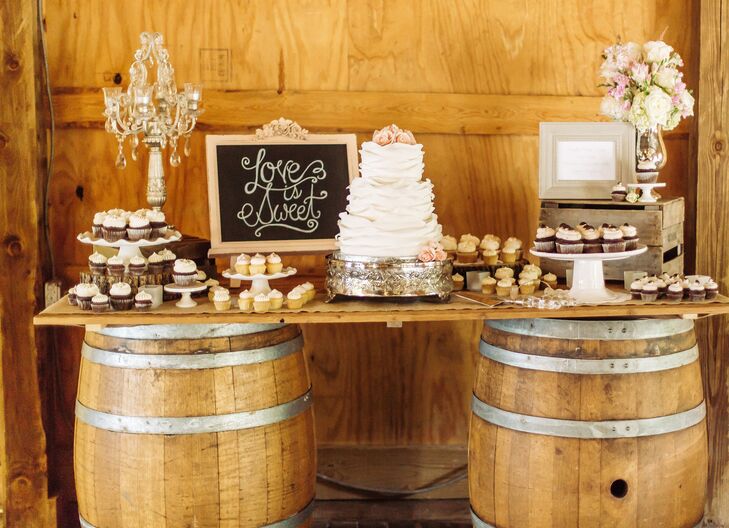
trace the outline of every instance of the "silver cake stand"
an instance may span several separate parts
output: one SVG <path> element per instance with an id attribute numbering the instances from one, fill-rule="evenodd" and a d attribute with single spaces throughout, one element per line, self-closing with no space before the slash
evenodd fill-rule
<path id="1" fill-rule="evenodd" d="M 447 301 L 453 288 L 452 277 L 453 264 L 450 259 L 425 263 L 416 258 L 372 257 L 346 255 L 336 252 L 327 257 L 327 272 L 326 285 L 328 302 L 339 296 L 367 298 L 405 298 L 434 297 L 441 301 Z"/>

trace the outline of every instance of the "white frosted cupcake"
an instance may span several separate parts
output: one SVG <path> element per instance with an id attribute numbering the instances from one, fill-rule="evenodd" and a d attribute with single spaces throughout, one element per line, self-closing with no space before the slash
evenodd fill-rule
<path id="1" fill-rule="evenodd" d="M 552 228 L 541 223 L 537 230 L 534 242 L 535 248 L 537 251 L 544 252 L 555 252 L 556 231 Z"/>
<path id="2" fill-rule="evenodd" d="M 107 268 L 109 276 L 118 277 L 123 277 L 126 269 L 125 264 L 123 259 L 117 255 L 108 258 L 107 263 Z"/>
<path id="3" fill-rule="evenodd" d="M 103 237 L 103 223 L 106 217 L 108 216 L 107 213 L 102 211 L 103 212 L 98 212 L 94 215 L 92 223 L 92 233 L 94 237 L 99 238 Z"/>
<path id="4" fill-rule="evenodd" d="M 108 242 L 116 242 L 125 238 L 127 234 L 127 223 L 125 218 L 121 216 L 107 215 L 103 222 L 102 229 L 103 238 Z"/>
<path id="5" fill-rule="evenodd" d="M 236 258 L 236 262 L 234 266 L 236 273 L 242 275 L 249 275 L 249 268 L 251 260 L 250 256 L 244 253 L 242 253 Z"/>
<path id="6" fill-rule="evenodd" d="M 204 282 L 204 285 L 208 287 L 208 298 L 211 303 L 213 301 L 214 289 L 218 287 L 219 287 L 219 281 L 218 281 L 214 279 L 209 279 Z"/>
<path id="7" fill-rule="evenodd" d="M 109 295 L 111 303 L 111 307 L 115 310 L 122 311 L 131 309 L 134 301 L 130 284 L 123 282 L 115 282 L 111 287 L 109 291 Z"/>
<path id="8" fill-rule="evenodd" d="M 256 313 L 266 313 L 270 308 L 271 302 L 267 294 L 262 293 L 257 295 L 256 295 L 253 301 L 253 308 Z"/>
<path id="9" fill-rule="evenodd" d="M 497 269 L 494 273 L 494 277 L 498 280 L 500 280 L 506 278 L 513 278 L 514 274 L 514 269 L 506 267 L 502 267 Z"/>
<path id="10" fill-rule="evenodd" d="M 221 287 L 217 287 L 214 292 L 213 297 L 213 302 L 217 311 L 225 311 L 231 309 L 231 299 L 229 291 L 225 288 Z"/>
<path id="11" fill-rule="evenodd" d="M 149 311 L 152 307 L 153 302 L 152 295 L 145 291 L 139 291 L 134 298 L 135 304 L 134 302 L 135 308 L 139 311 Z"/>
<path id="12" fill-rule="evenodd" d="M 496 292 L 497 296 L 502 297 L 509 297 L 511 292 L 511 288 L 514 283 L 514 279 L 505 278 L 498 281 L 496 285 Z"/>
<path id="13" fill-rule="evenodd" d="M 626 245 L 624 250 L 629 251 L 637 249 L 639 240 L 638 231 L 636 227 L 625 222 L 620 228 Z"/>
<path id="14" fill-rule="evenodd" d="M 148 269 L 149 273 L 154 274 L 158 274 L 164 272 L 164 258 L 161 254 L 154 252 L 148 257 L 147 261 Z"/>
<path id="15" fill-rule="evenodd" d="M 468 242 L 472 243 L 475 247 L 479 247 L 481 240 L 477 237 L 469 233 L 468 234 L 464 234 L 460 236 L 459 242 Z"/>
<path id="16" fill-rule="evenodd" d="M 283 268 L 282 260 L 281 260 L 280 256 L 275 253 L 270 253 L 266 258 L 266 269 L 268 274 L 272 275 L 281 272 Z"/>
<path id="17" fill-rule="evenodd" d="M 154 239 L 165 236 L 167 231 L 167 224 L 165 215 L 162 211 L 146 210 L 144 214 L 149 222 L 151 230 L 149 238 Z"/>
<path id="18" fill-rule="evenodd" d="M 95 252 L 89 256 L 88 261 L 90 271 L 95 275 L 104 275 L 106 271 L 107 265 L 107 259 L 104 255 L 97 252 Z"/>
<path id="19" fill-rule="evenodd" d="M 303 308 L 304 303 L 303 292 L 295 288 L 287 294 L 287 307 L 294 310 Z"/>
<path id="20" fill-rule="evenodd" d="M 109 296 L 99 293 L 92 297 L 91 302 L 91 310 L 96 313 L 102 313 L 108 311 L 110 308 Z"/>
<path id="21" fill-rule="evenodd" d="M 129 217 L 127 229 L 127 235 L 129 240 L 136 241 L 144 239 L 149 239 L 152 231 L 149 221 L 146 216 L 136 215 L 138 214 L 133 214 Z"/>
<path id="22" fill-rule="evenodd" d="M 95 284 L 85 283 L 80 283 L 75 288 L 77 305 L 84 310 L 90 310 L 92 298 L 99 293 L 100 293 L 98 288 Z"/>
<path id="23" fill-rule="evenodd" d="M 603 252 L 610 253 L 622 252 L 626 250 L 626 246 L 621 229 L 613 225 L 603 226 L 602 233 L 602 244 Z"/>
<path id="24" fill-rule="evenodd" d="M 164 270 L 171 273 L 174 267 L 174 263 L 177 258 L 175 254 L 168 249 L 164 249 L 159 253 L 163 257 L 164 265 Z"/>
<path id="25" fill-rule="evenodd" d="M 556 246 L 557 253 L 566 254 L 579 254 L 583 253 L 584 246 L 581 233 L 567 224 L 561 224 L 556 232 Z"/>
<path id="26" fill-rule="evenodd" d="M 138 255 L 134 255 L 129 261 L 128 267 L 130 274 L 136 276 L 140 276 L 144 274 L 147 268 L 147 262 L 145 258 Z"/>
<path id="27" fill-rule="evenodd" d="M 180 286 L 189 286 L 194 282 L 197 272 L 197 267 L 194 261 L 187 259 L 178 259 L 174 262 L 173 273 L 173 279 L 176 284 Z"/>
<path id="28" fill-rule="evenodd" d="M 249 312 L 253 310 L 253 306 L 254 296 L 250 291 L 246 290 L 240 292 L 239 296 L 238 305 L 240 310 L 244 312 Z"/>
<path id="29" fill-rule="evenodd" d="M 477 246 L 472 240 L 468 239 L 462 240 L 457 244 L 457 261 L 460 263 L 475 263 L 478 259 L 478 255 Z"/>
<path id="30" fill-rule="evenodd" d="M 456 258 L 457 248 L 457 242 L 454 236 L 446 235 L 442 237 L 442 238 L 440 243 L 449 258 L 454 259 Z"/>
<path id="31" fill-rule="evenodd" d="M 270 310 L 276 310 L 281 309 L 283 305 L 283 294 L 279 291 L 273 288 L 268 295 L 270 302 Z"/>
<path id="32" fill-rule="evenodd" d="M 266 274 L 266 257 L 258 253 L 251 258 L 249 266 L 249 271 L 250 275 Z"/>
<path id="33" fill-rule="evenodd" d="M 77 300 L 76 291 L 75 287 L 73 287 L 68 290 L 68 295 L 67 299 L 69 305 L 76 306 L 77 304 Z"/>
<path id="34" fill-rule="evenodd" d="M 314 299 L 316 295 L 316 291 L 314 285 L 309 282 L 304 282 L 301 286 L 304 292 L 305 303 L 307 303 Z"/>

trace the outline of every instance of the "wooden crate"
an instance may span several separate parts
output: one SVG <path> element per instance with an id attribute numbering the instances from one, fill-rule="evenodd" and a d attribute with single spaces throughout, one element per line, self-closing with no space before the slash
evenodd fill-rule
<path id="1" fill-rule="evenodd" d="M 664 273 L 684 273 L 684 258 L 683 251 L 685 206 L 683 197 L 650 204 L 606 201 L 550 200 L 541 202 L 540 222 L 555 228 L 561 223 L 566 223 L 575 227 L 581 220 L 597 227 L 605 223 L 620 225 L 626 222 L 636 226 L 642 244 L 648 245 L 648 249 L 644 254 L 625 260 L 604 263 L 604 272 L 606 280 L 623 280 L 624 271 L 646 271 L 649 275 Z M 564 279 L 567 269 L 573 267 L 571 263 L 543 259 L 541 263 L 542 269 Z"/>

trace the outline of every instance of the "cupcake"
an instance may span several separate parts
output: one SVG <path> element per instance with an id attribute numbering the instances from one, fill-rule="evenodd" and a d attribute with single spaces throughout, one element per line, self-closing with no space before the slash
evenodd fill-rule
<path id="1" fill-rule="evenodd" d="M 199 269 L 196 272 L 195 279 L 196 281 L 204 283 L 207 279 L 207 275 L 203 270 Z"/>
<path id="2" fill-rule="evenodd" d="M 275 253 L 270 253 L 266 258 L 266 272 L 271 275 L 282 272 L 283 267 L 282 261 L 280 256 Z"/>
<path id="3" fill-rule="evenodd" d="M 219 281 L 218 281 L 214 279 L 209 279 L 204 282 L 204 284 L 208 289 L 208 298 L 211 303 L 213 301 L 214 289 L 218 287 L 219 287 Z"/>
<path id="4" fill-rule="evenodd" d="M 307 303 L 314 299 L 316 295 L 316 291 L 314 286 L 311 282 L 306 282 L 300 285 L 304 292 L 305 303 Z"/>
<path id="5" fill-rule="evenodd" d="M 241 253 L 236 259 L 234 267 L 237 274 L 244 275 L 249 275 L 249 266 L 251 261 L 251 257 L 245 253 Z"/>
<path id="6" fill-rule="evenodd" d="M 705 291 L 707 300 L 716 298 L 718 294 L 719 286 L 714 280 L 710 280 L 704 284 Z"/>
<path id="7" fill-rule="evenodd" d="M 481 281 L 481 290 L 483 294 L 491 295 L 495 293 L 496 286 L 497 282 L 496 279 L 490 276 L 486 276 Z"/>
<path id="8" fill-rule="evenodd" d="M 151 274 L 161 274 L 164 270 L 164 258 L 161 254 L 154 252 L 149 256 L 147 260 L 148 272 Z"/>
<path id="9" fill-rule="evenodd" d="M 556 232 L 556 236 L 555 245 L 557 253 L 566 254 L 577 254 L 583 252 L 584 245 L 582 241 L 582 235 L 570 226 L 566 224 L 561 224 Z"/>
<path id="10" fill-rule="evenodd" d="M 107 216 L 107 212 L 96 212 L 93 218 L 92 225 L 92 233 L 95 238 L 99 238 L 103 237 L 103 222 Z"/>
<path id="11" fill-rule="evenodd" d="M 504 264 L 514 264 L 517 259 L 517 249 L 512 246 L 505 246 L 501 251 L 501 259 Z"/>
<path id="12" fill-rule="evenodd" d="M 654 281 L 658 289 L 659 293 L 659 297 L 664 295 L 667 291 L 667 283 L 662 279 L 658 279 L 658 278 Z"/>
<path id="13" fill-rule="evenodd" d="M 519 239 L 515 237 L 510 237 L 506 239 L 503 245 L 502 250 L 507 249 L 514 249 L 516 256 L 516 260 L 520 260 L 522 256 L 523 250 L 523 242 Z"/>
<path id="14" fill-rule="evenodd" d="M 119 208 L 113 208 L 115 209 L 111 209 L 106 212 L 108 216 L 116 216 L 123 217 L 127 212 L 126 210 Z"/>
<path id="15" fill-rule="evenodd" d="M 208 291 L 207 296 L 210 302 L 213 302 L 215 292 L 219 289 L 223 287 L 219 285 L 215 285 L 210 287 L 209 287 Z"/>
<path id="16" fill-rule="evenodd" d="M 478 258 L 478 252 L 476 249 L 476 245 L 470 240 L 463 240 L 457 244 L 457 261 L 461 263 L 475 263 Z"/>
<path id="17" fill-rule="evenodd" d="M 630 286 L 631 299 L 638 300 L 642 299 L 643 281 L 639 279 L 633 281 Z"/>
<path id="18" fill-rule="evenodd" d="M 511 292 L 511 288 L 513 284 L 513 279 L 502 279 L 497 282 L 496 287 L 496 292 L 497 296 L 502 297 L 509 297 Z"/>
<path id="19" fill-rule="evenodd" d="M 681 282 L 684 294 L 684 298 L 686 299 L 689 297 L 690 287 L 690 283 L 687 279 L 683 279 Z"/>
<path id="20" fill-rule="evenodd" d="M 86 283 L 82 283 L 75 286 L 77 305 L 84 310 L 90 310 L 91 306 L 92 298 L 99 293 L 99 288 L 94 284 Z"/>
<path id="21" fill-rule="evenodd" d="M 585 224 L 581 232 L 583 240 L 583 253 L 600 253 L 603 251 L 600 231 L 591 225 Z"/>
<path id="22" fill-rule="evenodd" d="M 139 311 L 149 311 L 152 307 L 153 302 L 151 294 L 145 291 L 138 292 L 134 298 L 134 304 L 135 308 Z"/>
<path id="23" fill-rule="evenodd" d="M 248 290 L 244 290 L 239 293 L 238 306 L 241 311 L 245 312 L 249 312 L 253 310 L 253 305 L 254 295 Z"/>
<path id="24" fill-rule="evenodd" d="M 126 219 L 121 216 L 107 215 L 103 221 L 102 228 L 102 234 L 104 239 L 108 242 L 116 242 L 125 238 L 127 231 L 127 226 Z"/>
<path id="25" fill-rule="evenodd" d="M 308 296 L 305 289 L 300 285 L 292 289 L 291 292 L 295 292 L 299 294 L 301 296 L 302 300 L 302 307 L 308 300 Z"/>
<path id="26" fill-rule="evenodd" d="M 461 274 L 457 273 L 452 276 L 453 286 L 453 291 L 459 291 L 463 290 L 464 286 L 464 278 Z"/>
<path id="27" fill-rule="evenodd" d="M 541 280 L 550 288 L 554 289 L 556 288 L 558 283 L 558 279 L 556 275 L 552 273 L 548 273 L 542 277 Z"/>
<path id="28" fill-rule="evenodd" d="M 231 299 L 229 291 L 225 288 L 221 287 L 216 287 L 213 297 L 213 303 L 217 311 L 228 311 L 231 307 Z"/>
<path id="29" fill-rule="evenodd" d="M 496 270 L 494 274 L 494 278 L 498 280 L 500 280 L 506 278 L 513 278 L 514 274 L 514 270 L 511 268 L 505 267 L 501 267 Z"/>
<path id="30" fill-rule="evenodd" d="M 294 289 L 287 294 L 287 307 L 294 310 L 301 309 L 304 303 L 302 293 Z"/>
<path id="31" fill-rule="evenodd" d="M 486 265 L 490 265 L 490 266 L 498 264 L 498 256 L 499 254 L 498 250 L 492 249 L 484 249 L 482 252 L 484 263 Z"/>
<path id="32" fill-rule="evenodd" d="M 253 302 L 253 308 L 256 313 L 266 313 L 270 308 L 271 302 L 267 294 L 262 293 L 255 296 Z"/>
<path id="33" fill-rule="evenodd" d="M 152 229 L 149 221 L 146 216 L 136 215 L 138 214 L 132 214 L 129 218 L 127 229 L 127 235 L 129 240 L 136 241 L 144 239 L 149 239 L 151 234 Z"/>
<path id="34" fill-rule="evenodd" d="M 104 275 L 107 267 L 107 257 L 95 251 L 93 254 L 89 256 L 88 261 L 89 268 L 92 274 L 97 275 Z"/>
<path id="35" fill-rule="evenodd" d="M 479 247 L 481 240 L 477 237 L 469 233 L 469 234 L 462 234 L 459 240 L 459 243 L 464 242 L 468 242 L 472 243 L 475 247 Z"/>
<path id="36" fill-rule="evenodd" d="M 70 305 L 75 306 L 77 305 L 77 300 L 76 291 L 75 287 L 73 287 L 68 290 L 68 297 L 67 297 L 69 306 Z"/>
<path id="37" fill-rule="evenodd" d="M 649 282 L 644 284 L 643 284 L 641 292 L 641 300 L 648 302 L 653 302 L 657 300 L 658 296 L 658 289 L 657 285 L 653 282 Z"/>
<path id="38" fill-rule="evenodd" d="M 140 276 L 144 274 L 148 265 L 145 258 L 138 255 L 134 255 L 129 261 L 128 269 L 131 275 L 136 276 Z"/>
<path id="39" fill-rule="evenodd" d="M 110 287 L 109 294 L 112 309 L 120 311 L 126 310 L 130 310 L 134 302 L 131 286 L 125 282 L 116 282 Z"/>
<path id="40" fill-rule="evenodd" d="M 689 290 L 689 300 L 694 301 L 703 301 L 706 297 L 706 291 L 704 285 L 697 281 L 695 281 L 690 285 Z"/>
<path id="41" fill-rule="evenodd" d="M 163 255 L 164 265 L 164 271 L 169 272 L 167 273 L 172 273 L 177 256 L 169 249 L 165 249 L 160 252 L 161 257 Z"/>
<path id="42" fill-rule="evenodd" d="M 541 223 L 537 230 L 534 242 L 535 248 L 537 251 L 544 252 L 555 252 L 556 230 Z"/>
<path id="43" fill-rule="evenodd" d="M 538 286 L 538 281 L 530 278 L 520 278 L 518 282 L 519 286 L 519 290 L 521 294 L 526 295 L 530 295 L 534 294 L 537 284 Z"/>
<path id="44" fill-rule="evenodd" d="M 535 273 L 537 277 L 541 277 L 542 273 L 542 269 L 538 266 L 530 263 L 529 264 L 525 264 L 522 268 L 522 272 L 525 273 Z"/>
<path id="45" fill-rule="evenodd" d="M 155 239 L 165 236 L 167 231 L 167 224 L 165 215 L 162 211 L 147 210 L 144 213 L 149 223 L 151 230 L 148 238 Z"/>
<path id="46" fill-rule="evenodd" d="M 457 251 L 457 242 L 454 236 L 446 235 L 442 237 L 440 244 L 445 252 L 446 251 L 448 258 L 455 259 Z"/>
<path id="47" fill-rule="evenodd" d="M 625 250 L 629 251 L 637 249 L 639 240 L 637 228 L 627 223 L 626 223 L 619 227 L 623 235 L 623 239 L 626 244 Z"/>
<path id="48" fill-rule="evenodd" d="M 488 249 L 490 248 L 498 250 L 501 246 L 501 238 L 493 234 L 485 234 L 480 245 L 483 249 Z M 489 240 L 496 244 L 495 247 L 491 246 L 487 246 L 484 242 Z"/>
<path id="49" fill-rule="evenodd" d="M 683 298 L 683 288 L 681 284 L 676 281 L 668 286 L 666 293 L 666 299 L 671 302 L 680 302 Z"/>
<path id="50" fill-rule="evenodd" d="M 281 309 L 283 305 L 283 294 L 279 291 L 273 288 L 268 295 L 270 302 L 270 310 L 276 310 Z"/>
<path id="51" fill-rule="evenodd" d="M 109 296 L 99 293 L 92 297 L 91 302 L 91 310 L 96 313 L 102 313 L 108 311 L 110 308 Z"/>
<path id="52" fill-rule="evenodd" d="M 620 182 L 612 187 L 611 196 L 613 201 L 619 202 L 625 201 L 628 193 L 627 188 Z"/>
<path id="53" fill-rule="evenodd" d="M 250 275 L 254 275 L 265 274 L 266 270 L 266 257 L 258 253 L 251 258 L 249 266 L 249 271 Z"/>
<path id="54" fill-rule="evenodd" d="M 608 253 L 616 253 L 625 251 L 626 246 L 621 229 L 613 225 L 608 225 L 602 228 L 602 244 L 603 252 Z"/>
<path id="55" fill-rule="evenodd" d="M 109 276 L 118 277 L 123 277 L 125 272 L 125 267 L 124 260 L 120 257 L 118 255 L 114 255 L 107 260 L 107 268 Z"/>
<path id="56" fill-rule="evenodd" d="M 519 279 L 522 280 L 533 281 L 537 283 L 539 282 L 540 276 L 538 272 L 531 270 L 523 270 L 519 275 Z"/>
<path id="57" fill-rule="evenodd" d="M 187 259 L 178 259 L 174 262 L 173 273 L 173 279 L 176 284 L 180 286 L 188 286 L 194 283 L 197 271 L 197 267 L 194 261 Z"/>

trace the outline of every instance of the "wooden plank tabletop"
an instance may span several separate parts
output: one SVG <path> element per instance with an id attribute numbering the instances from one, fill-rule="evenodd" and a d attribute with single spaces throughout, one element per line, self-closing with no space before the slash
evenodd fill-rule
<path id="1" fill-rule="evenodd" d="M 372 322 L 396 323 L 418 321 L 476 320 L 493 319 L 544 318 L 645 317 L 716 315 L 729 313 L 729 298 L 721 295 L 711 301 L 670 303 L 661 301 L 650 303 L 631 301 L 616 305 L 566 307 L 555 310 L 542 310 L 510 304 L 499 304 L 497 299 L 472 292 L 461 292 L 453 295 L 449 303 L 419 302 L 390 302 L 345 300 L 327 304 L 321 294 L 302 309 L 295 311 L 284 309 L 262 314 L 240 312 L 235 307 L 227 311 L 216 311 L 214 305 L 205 297 L 197 298 L 198 306 L 188 309 L 177 308 L 173 302 L 165 302 L 160 308 L 147 312 L 134 311 L 95 313 L 69 305 L 65 297 L 36 316 L 33 322 L 37 325 L 76 326 L 91 325 L 193 324 L 240 323 L 339 323 Z"/>

